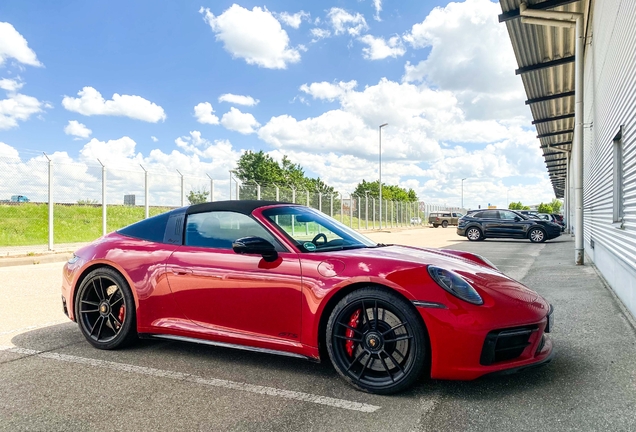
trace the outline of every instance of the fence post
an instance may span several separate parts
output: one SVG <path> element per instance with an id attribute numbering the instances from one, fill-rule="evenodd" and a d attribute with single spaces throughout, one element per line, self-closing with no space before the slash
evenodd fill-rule
<path id="1" fill-rule="evenodd" d="M 309 207 L 310 207 L 310 195 L 309 190 L 306 190 L 306 206 Z"/>
<path id="2" fill-rule="evenodd" d="M 296 198 L 296 189 L 292 187 L 292 203 L 295 204 Z"/>
<path id="3" fill-rule="evenodd" d="M 144 207 L 144 211 L 145 219 L 149 218 L 149 191 L 148 174 L 147 170 L 140 164 L 140 166 L 144 171 L 144 203 L 145 201 Z"/>
<path id="4" fill-rule="evenodd" d="M 345 224 L 344 223 L 344 205 L 343 194 L 340 194 L 341 208 L 341 223 Z"/>
<path id="5" fill-rule="evenodd" d="M 376 220 L 375 217 L 376 211 L 375 198 L 373 198 L 372 201 L 373 213 L 372 211 L 373 228 L 375 231 L 376 222 L 375 224 Z"/>
<path id="6" fill-rule="evenodd" d="M 318 194 L 319 200 L 319 211 L 322 212 L 322 194 L 319 190 Z"/>
<path id="7" fill-rule="evenodd" d="M 180 198 L 181 207 L 185 207 L 185 203 L 184 198 L 185 200 L 184 191 L 184 177 L 182 173 L 177 169 L 176 171 L 178 172 L 181 178 L 181 200 Z"/>
<path id="8" fill-rule="evenodd" d="M 53 161 L 49 158 L 47 154 L 43 152 L 48 161 L 48 250 L 51 251 L 53 250 L 54 242 L 54 214 L 53 197 L 52 199 L 53 191 Z"/>
<path id="9" fill-rule="evenodd" d="M 353 212 L 353 196 L 354 195 L 350 194 L 349 202 L 350 212 L 350 228 L 353 228 L 352 224 Z"/>
<path id="10" fill-rule="evenodd" d="M 362 229 L 361 228 L 361 198 L 362 197 L 358 196 L 357 217 L 358 215 L 358 230 Z"/>
<path id="11" fill-rule="evenodd" d="M 105 236 L 107 232 L 107 220 L 106 187 L 106 168 L 104 164 L 98 159 L 97 160 L 102 166 L 102 235 Z"/>
<path id="12" fill-rule="evenodd" d="M 257 200 L 261 200 L 261 188 L 260 184 L 257 183 Z"/>
<path id="13" fill-rule="evenodd" d="M 206 174 L 210 180 L 210 202 L 214 202 L 214 181 L 211 176 L 208 176 L 210 175 L 206 173 Z"/>
<path id="14" fill-rule="evenodd" d="M 333 217 L 333 199 L 334 193 L 330 194 L 330 217 L 334 218 Z"/>
<path id="15" fill-rule="evenodd" d="M 274 186 L 276 187 L 276 201 L 279 202 L 280 200 L 279 192 L 279 188 L 278 186 Z"/>

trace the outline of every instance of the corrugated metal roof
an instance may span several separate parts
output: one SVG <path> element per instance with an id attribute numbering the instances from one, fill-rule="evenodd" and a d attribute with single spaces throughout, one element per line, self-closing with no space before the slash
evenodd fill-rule
<path id="1" fill-rule="evenodd" d="M 518 10 L 522 0 L 500 0 L 503 14 L 500 18 L 505 20 L 519 68 L 540 64 L 573 56 L 575 51 L 575 36 L 574 29 L 523 24 L 519 18 L 506 18 L 505 14 Z M 573 139 L 574 117 L 569 117 L 547 122 L 536 122 L 537 136 L 547 135 L 539 139 L 555 194 L 563 198 L 565 182 L 565 166 L 551 163 L 561 159 L 565 155 L 547 147 L 556 145 L 560 149 L 571 150 L 571 143 Z M 574 61 L 559 65 L 521 73 L 521 78 L 529 101 L 530 100 L 574 91 L 574 80 L 575 76 Z M 574 96 L 567 96 L 533 103 L 529 103 L 532 115 L 535 121 L 574 114 Z M 525 0 L 529 8 L 586 13 L 588 0 Z M 563 4 L 554 8 L 550 6 Z"/>

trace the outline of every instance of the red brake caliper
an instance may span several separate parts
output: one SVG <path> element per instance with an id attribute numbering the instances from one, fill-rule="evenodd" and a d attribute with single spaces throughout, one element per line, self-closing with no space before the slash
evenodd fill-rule
<path id="1" fill-rule="evenodd" d="M 359 324 L 359 319 L 361 312 L 360 308 L 352 314 L 350 318 L 349 325 L 351 327 L 357 329 Z M 347 353 L 351 358 L 353 355 L 355 346 L 355 342 L 351 340 L 347 340 L 345 345 Z M 345 335 L 349 338 L 354 338 L 354 331 L 350 329 L 347 329 Z"/>
<path id="2" fill-rule="evenodd" d="M 125 309 L 125 305 L 122 305 L 120 308 L 119 312 L 118 317 L 119 322 L 123 324 L 125 317 L 126 310 Z"/>

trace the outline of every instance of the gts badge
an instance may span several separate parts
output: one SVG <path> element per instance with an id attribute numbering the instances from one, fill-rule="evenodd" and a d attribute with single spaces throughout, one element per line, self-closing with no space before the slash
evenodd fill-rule
<path id="1" fill-rule="evenodd" d="M 298 335 L 294 333 L 282 332 L 277 336 L 285 338 L 290 338 L 297 339 L 298 337 Z"/>

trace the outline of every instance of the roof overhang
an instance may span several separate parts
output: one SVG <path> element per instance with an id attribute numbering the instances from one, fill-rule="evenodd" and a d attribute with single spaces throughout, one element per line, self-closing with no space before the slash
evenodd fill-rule
<path id="1" fill-rule="evenodd" d="M 518 65 L 516 73 L 520 75 L 527 95 L 526 105 L 530 107 L 540 145 L 549 173 L 565 174 L 566 169 L 560 165 L 554 165 L 553 162 L 567 160 L 568 155 L 562 151 L 571 151 L 574 126 L 574 93 L 575 70 L 574 66 L 575 42 L 575 34 L 573 28 L 561 27 L 551 27 L 522 23 L 520 17 L 520 6 L 523 0 L 499 0 L 503 11 L 498 21 L 506 24 Z M 590 0 L 525 0 L 528 9 L 584 13 L 585 24 Z M 563 177 L 550 176 L 555 194 L 560 198 L 564 196 Z"/>

